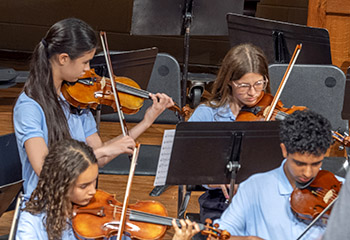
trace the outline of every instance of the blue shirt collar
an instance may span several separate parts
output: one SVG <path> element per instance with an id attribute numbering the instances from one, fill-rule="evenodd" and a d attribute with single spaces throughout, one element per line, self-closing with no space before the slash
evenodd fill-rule
<path id="1" fill-rule="evenodd" d="M 286 163 L 286 159 L 284 159 L 281 164 L 281 165 L 278 170 L 279 175 L 280 177 L 280 181 L 278 183 L 279 193 L 282 195 L 289 195 L 293 192 L 293 188 L 288 179 L 284 171 L 284 164 Z"/>

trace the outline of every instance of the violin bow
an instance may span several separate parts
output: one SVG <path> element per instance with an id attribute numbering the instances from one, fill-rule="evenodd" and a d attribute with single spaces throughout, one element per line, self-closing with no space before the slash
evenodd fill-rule
<path id="1" fill-rule="evenodd" d="M 122 129 L 123 135 L 124 136 L 128 135 L 128 131 L 126 125 L 124 116 L 118 96 L 116 85 L 114 81 L 114 77 L 113 70 L 110 57 L 107 40 L 106 33 L 102 30 L 100 33 L 101 42 L 103 49 L 107 67 L 109 76 L 110 76 L 110 80 L 116 105 L 116 106 Z"/>
<path id="2" fill-rule="evenodd" d="M 125 119 L 122 110 L 119 100 L 117 92 L 117 88 L 115 87 L 114 78 L 110 56 L 107 41 L 106 33 L 101 30 L 100 35 L 101 41 L 106 61 L 107 65 L 108 72 L 110 77 L 114 97 L 118 111 L 118 114 L 120 121 L 123 133 L 124 136 L 128 135 L 128 131 L 125 123 Z M 138 154 L 139 154 L 140 144 L 137 143 L 132 156 L 130 169 L 127 186 L 124 198 L 123 207 L 120 219 L 117 240 L 121 240 L 123 235 L 126 221 L 127 209 L 129 201 L 130 193 L 134 174 L 137 162 Z M 114 209 L 113 215 L 115 219 L 115 217 L 117 210 L 116 206 Z"/>
<path id="3" fill-rule="evenodd" d="M 297 44 L 291 59 L 284 75 L 277 91 L 276 92 L 275 96 L 270 106 L 270 108 L 267 115 L 266 115 L 264 120 L 268 122 L 271 118 L 274 110 L 280 97 L 282 91 L 288 79 L 292 69 L 301 50 L 302 46 L 302 44 Z"/>

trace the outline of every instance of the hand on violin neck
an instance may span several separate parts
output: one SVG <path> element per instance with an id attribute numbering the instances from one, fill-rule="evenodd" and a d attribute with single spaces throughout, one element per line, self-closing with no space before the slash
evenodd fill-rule
<path id="1" fill-rule="evenodd" d="M 347 146 L 349 145 L 350 141 L 350 136 L 345 136 L 343 142 L 344 145 Z"/>
<path id="2" fill-rule="evenodd" d="M 155 94 L 150 94 L 150 98 L 151 98 L 153 102 L 152 106 L 148 108 L 145 114 L 143 121 L 144 121 L 149 124 L 149 126 L 153 124 L 153 123 L 156 119 L 164 110 L 173 106 L 174 106 L 174 102 L 173 101 L 170 97 L 163 93 L 159 93 Z"/>
<path id="3" fill-rule="evenodd" d="M 196 233 L 200 232 L 200 230 L 199 225 L 195 222 L 191 222 L 190 220 L 186 219 L 187 220 L 182 219 L 179 221 L 181 226 L 181 228 L 179 228 L 176 222 L 176 219 L 173 219 L 172 222 L 173 228 L 174 226 L 175 234 L 172 240 L 190 240 Z"/>
<path id="4" fill-rule="evenodd" d="M 153 124 L 156 119 L 165 109 L 174 105 L 173 101 L 170 97 L 165 94 L 158 93 L 156 94 L 150 94 L 150 98 L 152 99 L 153 103 L 146 111 L 143 120 L 134 127 L 129 131 L 129 136 L 130 136 L 135 139 L 136 139 Z"/>

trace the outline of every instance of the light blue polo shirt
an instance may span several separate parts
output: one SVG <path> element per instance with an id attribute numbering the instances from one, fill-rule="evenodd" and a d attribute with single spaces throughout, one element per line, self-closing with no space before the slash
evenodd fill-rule
<path id="1" fill-rule="evenodd" d="M 45 215 L 44 213 L 36 214 L 38 215 L 33 215 L 29 212 L 23 211 L 20 215 L 18 226 L 16 234 L 16 240 L 30 239 L 41 240 L 48 240 L 47 232 L 43 222 Z M 77 239 L 74 235 L 74 233 L 70 223 L 67 224 L 69 225 L 68 229 L 63 232 L 61 240 L 73 240 Z"/>
<path id="2" fill-rule="evenodd" d="M 45 218 L 45 214 L 43 213 L 37 214 L 35 215 L 25 211 L 22 211 L 19 219 L 18 226 L 16 234 L 16 240 L 22 240 L 26 239 L 35 240 L 48 240 L 47 232 L 43 222 Z M 68 228 L 64 231 L 63 231 L 61 240 L 76 240 L 77 238 L 75 237 L 71 222 L 67 219 Z M 123 235 L 122 240 L 131 240 L 128 236 Z M 111 240 L 116 240 L 118 236 L 113 236 L 108 239 Z"/>
<path id="3" fill-rule="evenodd" d="M 229 106 L 229 104 L 217 108 L 213 108 L 208 106 L 204 104 L 202 104 L 197 107 L 188 121 L 191 122 L 231 122 L 236 120 L 236 118 L 233 114 Z"/>
<path id="4" fill-rule="evenodd" d="M 296 240 L 302 232 L 306 229 L 307 225 L 296 218 L 291 210 L 289 199 L 293 189 L 286 176 L 283 169 L 284 160 L 280 167 L 270 171 L 263 173 L 254 174 L 241 184 L 229 207 L 225 210 L 220 219 L 218 219 L 214 222 L 219 224 L 219 229 L 227 230 L 232 236 L 256 236 L 268 240 Z M 320 239 L 325 229 L 324 227 L 314 226 L 301 238 L 305 240 Z"/>
<path id="5" fill-rule="evenodd" d="M 25 199 L 28 199 L 37 185 L 38 177 L 35 173 L 28 159 L 28 157 L 23 144 L 29 139 L 35 137 L 40 137 L 44 139 L 47 145 L 48 143 L 48 134 L 45 115 L 41 107 L 37 102 L 30 98 L 23 92 L 19 97 L 14 108 L 13 120 L 18 149 L 22 167 L 22 176 L 24 180 L 23 187 L 24 187 Z M 64 112 L 68 120 L 68 124 L 72 138 L 81 141 L 86 142 L 86 138 L 97 131 L 95 119 L 89 109 L 84 110 L 81 115 L 73 114 L 70 113 L 70 109 L 63 105 Z"/>

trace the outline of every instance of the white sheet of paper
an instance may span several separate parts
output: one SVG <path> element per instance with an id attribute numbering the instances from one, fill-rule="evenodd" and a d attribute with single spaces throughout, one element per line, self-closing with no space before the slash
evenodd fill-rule
<path id="1" fill-rule="evenodd" d="M 175 129 L 170 129 L 172 130 L 165 130 L 164 133 L 159 158 L 156 175 L 154 183 L 154 186 L 160 186 L 165 185 L 169 166 L 172 149 L 175 133 Z"/>

